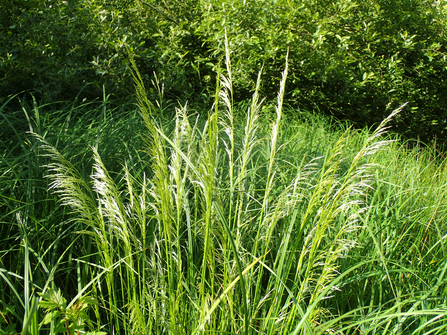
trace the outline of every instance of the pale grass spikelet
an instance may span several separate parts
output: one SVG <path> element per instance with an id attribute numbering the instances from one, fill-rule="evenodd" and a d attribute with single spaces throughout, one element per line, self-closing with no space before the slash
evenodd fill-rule
<path id="1" fill-rule="evenodd" d="M 69 161 L 57 150 L 43 139 L 39 135 L 35 134 L 36 138 L 42 143 L 42 147 L 46 153 L 44 155 L 50 158 L 51 162 L 45 166 L 49 173 L 47 176 L 51 181 L 49 185 L 49 189 L 59 196 L 61 203 L 65 206 L 69 206 L 76 213 L 87 220 L 88 223 L 92 223 L 94 219 L 96 210 L 96 203 L 92 197 L 91 189 L 88 183 L 70 161 Z"/>

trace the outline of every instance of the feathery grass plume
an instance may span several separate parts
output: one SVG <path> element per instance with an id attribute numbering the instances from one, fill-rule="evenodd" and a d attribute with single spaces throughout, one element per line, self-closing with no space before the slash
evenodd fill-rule
<path id="1" fill-rule="evenodd" d="M 215 260 L 215 245 L 213 242 L 213 233 L 217 231 L 216 222 L 213 218 L 214 212 L 213 204 L 216 194 L 218 194 L 217 183 L 217 172 L 216 167 L 218 163 L 219 135 L 218 130 L 219 108 L 219 98 L 220 86 L 219 84 L 220 72 L 218 72 L 214 103 L 214 107 L 210 112 L 204 127 L 203 134 L 200 140 L 200 147 L 201 153 L 198 164 L 198 170 L 203 179 L 201 186 L 203 194 L 200 206 L 203 210 L 203 224 L 204 244 L 199 291 L 199 303 L 201 307 L 200 325 L 204 322 L 207 314 L 206 309 L 210 302 L 210 297 L 205 291 L 205 286 L 207 286 L 211 292 L 214 292 L 216 275 L 215 271 L 216 267 Z"/>
<path id="2" fill-rule="evenodd" d="M 163 234 L 163 254 L 159 255 L 159 260 L 163 260 L 164 264 L 162 272 L 166 275 L 168 287 L 169 296 L 166 297 L 167 311 L 171 326 L 176 325 L 176 310 L 178 309 L 176 295 L 177 294 L 181 295 L 182 287 L 180 283 L 181 278 L 175 268 L 181 268 L 180 257 L 181 251 L 174 248 L 175 241 L 180 237 L 175 235 L 179 230 L 175 228 L 175 216 L 174 199 L 170 182 L 170 174 L 163 129 L 162 125 L 156 123 L 153 114 L 156 110 L 153 104 L 148 100 L 144 84 L 138 71 L 135 63 L 131 57 L 132 67 L 132 73 L 137 93 L 137 103 L 142 117 L 150 135 L 144 138 L 146 143 L 151 160 L 152 174 L 153 172 L 151 194 L 154 199 L 154 209 L 156 212 L 158 224 L 158 231 Z"/>
<path id="3" fill-rule="evenodd" d="M 324 160 L 323 166 L 319 171 L 301 220 L 299 231 L 302 236 L 298 236 L 294 245 L 291 249 L 292 253 L 299 250 L 297 262 L 291 257 L 288 262 L 287 267 L 294 275 L 293 281 L 297 287 L 296 298 L 298 302 L 307 301 L 307 314 L 311 323 L 315 323 L 325 310 L 316 307 L 319 300 L 325 298 L 320 295 L 338 274 L 338 267 L 337 260 L 346 255 L 347 251 L 355 245 L 352 233 L 359 228 L 358 219 L 361 212 L 365 210 L 362 199 L 371 182 L 369 170 L 371 166 L 363 161 L 365 157 L 374 153 L 387 145 L 390 141 L 377 141 L 378 137 L 383 134 L 388 121 L 402 109 L 400 108 L 394 112 L 380 124 L 376 131 L 371 135 L 350 163 L 349 167 L 343 175 L 339 176 L 340 166 L 344 160 L 343 150 L 349 136 L 347 132 L 342 136 Z M 285 322 L 282 326 L 283 331 L 298 334 L 303 325 L 303 321 L 296 326 L 294 321 L 299 316 L 294 304 Z"/>
<path id="4" fill-rule="evenodd" d="M 445 169 L 445 160 L 433 159 L 438 155 L 426 149 L 422 152 L 418 149 L 409 150 L 400 143 L 394 142 L 389 150 L 376 153 L 369 161 L 382 165 L 380 169 L 375 170 L 373 189 L 368 192 L 367 197 L 369 207 L 361 218 L 364 229 L 356 238 L 360 247 L 346 259 L 340 271 L 344 272 L 358 264 L 364 263 L 362 270 L 352 275 L 356 280 L 346 281 L 343 290 L 337 296 L 340 306 L 338 322 L 340 331 L 348 331 L 357 328 L 364 332 L 401 333 L 424 334 L 430 331 L 441 333 L 445 331 L 446 312 L 439 313 L 439 306 L 446 306 L 442 298 L 443 290 L 438 284 L 446 279 L 444 269 L 447 254 L 439 251 L 438 247 L 445 244 L 446 228 L 440 223 L 445 221 L 447 213 L 446 206 L 442 204 L 446 188 Z M 432 248 L 423 248 L 424 238 L 434 223 L 436 227 L 428 235 Z M 348 301 L 353 292 L 360 292 L 355 300 Z M 431 193 L 435 188 L 437 195 Z"/>
<path id="5" fill-rule="evenodd" d="M 262 204 L 257 219 L 257 231 L 251 254 L 253 255 L 266 254 L 270 244 L 273 231 L 278 220 L 283 215 L 278 215 L 279 212 L 282 212 L 283 200 L 282 196 L 278 199 L 276 204 L 271 204 L 271 192 L 275 187 L 277 143 L 282 113 L 286 82 L 288 70 L 288 55 L 286 55 L 285 66 L 280 83 L 280 89 L 278 95 L 276 108 L 276 121 L 271 125 L 270 141 L 268 150 L 264 153 L 268 161 L 267 170 L 266 183 L 263 190 L 264 194 L 260 200 Z M 256 282 L 255 287 L 255 291 L 253 300 L 256 302 L 261 300 L 261 292 L 263 277 L 263 268 L 261 267 L 255 280 L 253 271 L 251 272 L 249 281 Z"/>
<path id="6" fill-rule="evenodd" d="M 225 29 L 225 51 L 226 77 L 222 72 L 220 79 L 220 84 L 221 88 L 219 92 L 219 97 L 225 108 L 224 114 L 220 118 L 220 122 L 227 137 L 227 139 L 222 139 L 228 158 L 229 193 L 229 199 L 230 207 L 228 213 L 229 217 L 227 221 L 231 222 L 233 209 L 232 207 L 235 190 L 234 176 L 235 162 L 235 145 L 233 99 L 233 92 L 231 68 L 230 51 L 228 43 L 227 31 Z"/>
<path id="7" fill-rule="evenodd" d="M 225 30 L 225 53 L 226 75 L 221 74 L 220 79 L 220 85 L 219 98 L 225 109 L 220 119 L 222 130 L 226 137 L 221 137 L 227 156 L 227 161 L 223 161 L 220 168 L 221 172 L 220 179 L 223 184 L 219 187 L 229 190 L 222 195 L 226 198 L 222 202 L 223 209 L 227 214 L 226 223 L 229 233 L 223 235 L 222 245 L 224 257 L 224 265 L 222 287 L 228 287 L 232 279 L 232 274 L 237 272 L 235 262 L 231 261 L 236 257 L 240 259 L 243 248 L 241 232 L 242 208 L 244 201 L 246 195 L 244 191 L 245 175 L 245 170 L 249 160 L 250 152 L 254 144 L 254 138 L 256 131 L 256 125 L 255 114 L 257 110 L 248 110 L 248 114 L 245 137 L 242 145 L 246 147 L 241 155 L 236 150 L 234 115 L 232 74 L 231 67 L 230 50 L 228 40 L 227 33 Z M 235 309 L 233 303 L 229 303 L 229 307 L 231 320 L 235 320 Z M 227 293 L 229 302 L 234 299 L 233 291 L 229 290 Z M 258 77 L 258 83 L 254 94 L 258 96 L 260 81 Z M 244 314 L 246 327 L 248 327 L 247 310 Z M 235 239 L 234 244 L 229 240 L 233 238 Z M 241 266 L 239 265 L 239 271 L 241 271 Z"/>
<path id="8" fill-rule="evenodd" d="M 242 152 L 238 155 L 237 162 L 237 176 L 233 188 L 237 191 L 236 210 L 236 214 L 232 220 L 233 224 L 236 228 L 236 237 L 238 241 L 237 245 L 241 243 L 242 225 L 250 221 L 245 215 L 247 214 L 243 207 L 249 207 L 250 196 L 247 192 L 247 187 L 249 183 L 249 173 L 251 173 L 249 164 L 255 154 L 256 146 L 259 141 L 257 135 L 259 128 L 259 113 L 263 100 L 259 101 L 259 92 L 261 81 L 261 70 L 258 75 L 255 91 L 252 98 L 252 102 L 247 112 L 247 117 L 244 130 L 245 135 L 242 140 Z"/>
<path id="9" fill-rule="evenodd" d="M 48 143 L 39 135 L 35 135 L 41 143 L 41 147 L 46 153 L 42 155 L 49 157 L 50 161 L 45 167 L 47 168 L 49 173 L 47 176 L 51 181 L 49 187 L 54 193 L 58 195 L 62 204 L 71 208 L 73 212 L 86 220 L 87 224 L 91 224 L 96 221 L 97 209 L 92 190 L 88 183 L 72 163 L 66 159 L 60 152 Z"/>
<path id="10" fill-rule="evenodd" d="M 106 207 L 106 216 L 113 217 L 114 215 L 113 211 L 116 204 L 115 199 L 110 199 L 113 195 L 108 194 L 109 199 L 102 199 L 100 196 L 97 203 L 93 193 L 94 189 L 101 195 L 105 195 L 110 188 L 114 188 L 110 183 L 110 178 L 107 179 L 105 170 L 95 149 L 96 168 L 97 170 L 96 176 L 104 179 L 96 183 L 93 191 L 89 185 L 81 175 L 78 170 L 53 147 L 40 137 L 36 135 L 41 142 L 46 154 L 52 161 L 45 166 L 49 172 L 48 178 L 51 180 L 50 187 L 59 197 L 63 205 L 71 207 L 73 211 L 87 226 L 91 227 L 92 231 L 86 233 L 92 235 L 101 253 L 103 267 L 111 269 L 106 273 L 108 291 L 111 295 L 108 304 L 111 311 L 117 313 L 117 304 L 115 293 L 113 270 L 114 265 L 113 244 L 113 235 L 106 223 L 102 207 Z M 116 323 L 117 328 L 119 329 L 119 323 Z"/>
<path id="11" fill-rule="evenodd" d="M 116 260 L 120 260 L 120 264 L 119 271 L 123 277 L 127 289 L 127 293 L 121 288 L 123 300 L 125 296 L 128 301 L 137 301 L 136 281 L 134 271 L 134 267 L 133 249 L 136 244 L 134 228 L 130 225 L 122 198 L 122 197 L 113 180 L 110 176 L 95 148 L 92 148 L 94 161 L 92 179 L 94 189 L 97 195 L 98 208 L 100 221 L 104 228 L 97 232 L 106 233 L 99 237 L 101 241 L 101 246 L 108 244 L 110 248 L 104 249 L 112 252 L 110 256 L 106 256 L 107 267 L 113 266 L 111 257 Z M 106 278 L 109 291 L 115 301 L 113 308 L 117 314 L 116 305 L 116 289 L 114 285 L 115 280 L 113 271 L 109 271 L 106 275 Z"/>

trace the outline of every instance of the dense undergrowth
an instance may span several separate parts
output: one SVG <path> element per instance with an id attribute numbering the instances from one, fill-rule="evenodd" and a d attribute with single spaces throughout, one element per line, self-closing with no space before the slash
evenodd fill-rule
<path id="1" fill-rule="evenodd" d="M 259 94 L 259 81 L 251 101 L 242 109 L 233 103 L 233 80 L 228 48 L 225 70 L 221 70 L 212 107 L 191 112 L 187 106 L 167 104 L 159 88 L 159 100 L 149 101 L 139 73 L 134 69 L 138 105 L 114 107 L 104 92 L 102 103 L 74 103 L 63 108 L 24 102 L 22 110 L 5 113 L 5 104 L 0 111 L 1 145 L 0 275 L 3 287 L 0 291 L 0 334 L 83 333 L 136 334 L 444 334 L 447 328 L 446 287 L 447 252 L 445 243 L 446 227 L 446 161 L 433 148 L 407 148 L 405 143 L 386 134 L 387 123 L 401 111 L 397 109 L 374 130 L 356 130 L 304 112 L 296 116 L 282 115 L 287 66 L 282 75 L 276 106 L 264 106 Z"/>
<path id="2" fill-rule="evenodd" d="M 143 80 L 148 84 L 157 76 L 164 83 L 165 97 L 177 101 L 209 102 L 212 98 L 217 68 L 225 55 L 224 32 L 226 28 L 233 61 L 235 103 L 249 100 L 255 87 L 259 68 L 264 67 L 260 90 L 269 102 L 274 102 L 286 52 L 289 54 L 289 78 L 284 100 L 293 107 L 288 112 L 294 114 L 299 110 L 310 110 L 354 123 L 358 127 L 377 125 L 396 108 L 407 102 L 406 110 L 391 120 L 392 129 L 407 138 L 417 138 L 426 143 L 436 140 L 439 145 L 447 142 L 447 99 L 445 94 L 447 45 L 447 6 L 444 0 L 270 0 L 245 1 L 225 0 L 140 0 L 136 1 L 120 0 L 0 0 L 0 104 L 11 95 L 32 93 L 40 104 L 62 100 L 71 101 L 77 96 L 91 100 L 101 97 L 104 85 L 115 101 L 126 101 L 133 91 L 128 50 L 134 55 Z"/>

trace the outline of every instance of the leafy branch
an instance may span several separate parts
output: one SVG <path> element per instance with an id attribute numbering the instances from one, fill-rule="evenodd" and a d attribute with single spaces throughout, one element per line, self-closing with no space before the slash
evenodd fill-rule
<path id="1" fill-rule="evenodd" d="M 89 307 L 98 303 L 93 297 L 86 296 L 82 297 L 74 304 L 71 307 L 67 308 L 67 301 L 61 294 L 60 289 L 56 290 L 50 288 L 44 293 L 40 294 L 42 299 L 39 303 L 39 307 L 46 309 L 46 314 L 40 326 L 52 323 L 55 325 L 54 329 L 50 334 L 64 333 L 68 333 L 68 335 L 79 335 L 81 333 L 88 335 L 106 335 L 106 333 L 97 331 L 91 332 L 84 332 L 84 325 L 87 324 L 91 326 L 91 322 L 87 312 Z"/>

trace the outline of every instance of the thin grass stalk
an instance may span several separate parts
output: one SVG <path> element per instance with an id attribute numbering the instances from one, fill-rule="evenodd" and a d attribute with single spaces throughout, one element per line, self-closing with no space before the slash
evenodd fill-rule
<path id="1" fill-rule="evenodd" d="M 221 119 L 223 130 L 227 138 L 222 139 L 228 159 L 228 164 L 225 169 L 228 170 L 228 201 L 228 216 L 227 221 L 230 225 L 231 232 L 235 231 L 234 229 L 236 215 L 234 214 L 236 208 L 234 199 L 236 195 L 236 184 L 234 175 L 235 169 L 235 140 L 234 135 L 235 131 L 234 126 L 233 91 L 230 51 L 226 28 L 225 31 L 225 54 L 226 76 L 222 74 L 220 80 L 220 84 L 221 88 L 219 92 L 219 96 L 224 106 L 225 110 Z M 231 274 L 234 273 L 234 262 L 231 261 L 232 250 L 229 239 L 232 236 L 227 233 L 224 237 L 222 245 L 224 257 L 224 266 L 222 287 L 227 287 L 231 281 Z M 228 307 L 230 311 L 230 318 L 233 324 L 233 329 L 236 329 L 236 324 L 235 307 L 233 302 L 234 292 L 230 291 L 227 296 L 228 302 Z M 221 328 L 225 330 L 225 324 L 228 322 L 225 317 L 221 317 Z M 221 172 L 226 176 L 226 171 Z M 236 248 L 238 248 L 238 242 L 236 242 Z M 235 236 L 239 236 L 238 231 Z"/>
<path id="2" fill-rule="evenodd" d="M 204 151 L 201 166 L 204 178 L 203 190 L 204 194 L 204 223 L 205 227 L 204 234 L 204 248 L 201 271 L 199 295 L 202 316 L 201 323 L 204 321 L 205 313 L 208 310 L 211 297 L 205 293 L 205 285 L 209 277 L 209 291 L 214 294 L 215 265 L 214 252 L 214 247 L 212 243 L 212 230 L 213 232 L 212 219 L 213 199 L 215 192 L 215 178 L 218 144 L 218 120 L 219 96 L 220 88 L 219 79 L 217 80 L 214 107 L 214 111 L 212 111 L 205 126 L 204 135 L 202 139 L 202 147 Z M 217 76 L 220 77 L 220 71 Z M 207 276 L 207 269 L 209 272 Z"/>
<path id="3" fill-rule="evenodd" d="M 267 247 L 270 247 L 270 236 L 275 222 L 273 219 L 270 223 L 270 226 L 267 225 L 268 221 L 264 219 L 268 216 L 270 197 L 270 193 L 274 185 L 275 169 L 274 169 L 277 150 L 277 142 L 281 119 L 282 114 L 283 102 L 285 91 L 285 87 L 288 70 L 288 55 L 286 55 L 285 66 L 280 83 L 280 89 L 278 95 L 278 99 L 276 107 L 276 120 L 272 127 L 270 138 L 269 163 L 268 162 L 267 178 L 261 207 L 258 219 L 258 227 L 254 245 L 252 251 L 252 255 L 258 255 L 258 245 L 263 233 L 262 240 L 265 240 L 261 245 L 260 253 L 265 255 Z M 261 286 L 263 275 L 263 269 L 260 267 L 257 279 L 256 287 L 254 295 L 254 301 L 260 301 L 260 295 Z M 250 283 L 253 279 L 253 270 L 250 274 Z"/>
<path id="4" fill-rule="evenodd" d="M 300 306 L 301 302 L 297 301 L 293 293 L 289 290 L 282 280 L 286 280 L 290 275 L 290 268 L 287 267 L 286 257 L 289 258 L 294 253 L 290 251 L 292 239 L 295 238 L 295 243 L 299 244 L 302 238 L 300 235 L 296 236 L 292 233 L 299 230 L 299 213 L 301 209 L 300 203 L 304 200 L 303 187 L 316 171 L 313 162 L 302 168 L 289 187 L 284 191 L 282 196 L 288 199 L 287 206 L 290 209 L 286 219 L 287 225 L 282 228 L 285 234 L 278 250 L 274 264 L 274 276 L 275 280 L 270 280 L 266 291 L 272 295 L 270 305 L 265 315 L 261 329 L 267 329 L 266 334 L 272 334 L 278 332 L 278 325 L 283 325 L 279 327 L 281 333 L 284 331 L 286 322 L 282 322 L 272 317 L 278 315 L 283 315 L 283 320 L 286 316 L 286 311 L 292 303 L 297 307 L 301 318 L 304 314 Z M 305 325 L 308 332 L 311 328 L 310 325 L 307 321 Z M 283 303 L 284 296 L 288 297 Z M 262 305 L 258 305 L 259 310 Z"/>
<path id="5" fill-rule="evenodd" d="M 99 196 L 98 202 L 101 209 L 102 217 L 105 223 L 109 228 L 108 241 L 111 245 L 118 259 L 124 259 L 120 266 L 120 273 L 125 276 L 120 282 L 121 301 L 130 301 L 138 304 L 138 298 L 136 288 L 136 282 L 134 272 L 134 267 L 132 231 L 127 219 L 124 205 L 121 200 L 117 187 L 109 175 L 97 151 L 93 147 L 94 169 L 94 174 L 92 175 L 93 183 L 93 187 Z M 112 282 L 115 278 L 109 278 Z M 116 244 L 112 243 L 115 238 Z"/>
<path id="6" fill-rule="evenodd" d="M 259 102 L 259 92 L 261 81 L 261 77 L 262 69 L 258 74 L 255 91 L 252 98 L 252 104 L 248 111 L 245 129 L 245 135 L 243 141 L 242 153 L 240 155 L 236 181 L 235 182 L 235 187 L 238 191 L 238 196 L 236 206 L 236 213 L 235 221 L 237 241 L 236 245 L 240 245 L 241 232 L 243 221 L 243 208 L 244 204 L 247 205 L 248 198 L 246 192 L 246 188 L 248 173 L 247 175 L 248 165 L 254 152 L 255 146 L 257 142 L 257 136 L 259 117 L 259 113 L 260 107 L 263 101 Z"/>
<path id="7" fill-rule="evenodd" d="M 235 161 L 234 117 L 233 104 L 233 93 L 232 76 L 230 52 L 226 28 L 225 30 L 225 54 L 226 76 L 221 73 L 219 96 L 225 107 L 225 111 L 221 123 L 223 125 L 224 131 L 229 140 L 223 140 L 228 158 L 229 193 L 229 199 L 228 222 L 232 222 L 233 218 L 233 199 L 235 191 L 234 173 Z"/>
<path id="8" fill-rule="evenodd" d="M 150 103 L 146 95 L 146 91 L 140 75 L 133 60 L 132 61 L 133 69 L 132 73 L 137 91 L 137 101 L 142 117 L 150 135 L 146 140 L 152 160 L 152 170 L 154 174 L 154 188 L 152 193 L 157 200 L 156 208 L 159 214 L 159 229 L 164 235 L 164 251 L 166 262 L 166 267 L 165 272 L 168 278 L 168 290 L 169 294 L 168 301 L 170 320 L 171 325 L 176 325 L 176 302 L 175 293 L 178 286 L 174 283 L 177 279 L 173 276 L 176 274 L 173 257 L 175 251 L 172 248 L 172 244 L 175 239 L 173 233 L 175 232 L 172 220 L 175 216 L 173 206 L 173 202 L 168 184 L 169 178 L 168 162 L 165 150 L 165 143 L 162 134 L 162 128 L 157 126 L 152 116 L 153 104 Z"/>
<path id="9" fill-rule="evenodd" d="M 183 231 L 185 227 L 183 218 L 185 210 L 189 210 L 189 206 L 185 208 L 185 204 L 188 200 L 187 199 L 188 194 L 185 185 L 189 177 L 189 170 L 187 165 L 185 168 L 182 158 L 175 150 L 171 149 L 171 172 L 174 196 L 175 206 L 176 246 L 175 254 L 177 255 L 177 270 L 178 281 L 176 291 L 176 295 L 177 299 L 181 299 L 182 303 L 186 303 L 184 297 L 184 289 L 182 284 L 183 276 L 183 266 L 182 256 L 184 252 L 181 242 Z M 174 131 L 174 143 L 176 147 L 188 150 L 188 148 L 193 142 L 190 125 L 186 115 L 186 106 L 180 109 L 176 109 L 176 123 Z M 179 324 L 181 329 L 187 328 L 187 315 L 191 312 L 179 308 L 176 313 L 179 319 L 177 323 Z M 192 287 L 194 283 L 191 277 L 188 287 Z M 180 306 L 179 301 L 177 301 L 177 306 Z M 192 262 L 190 264 L 192 269 Z"/>
<path id="10" fill-rule="evenodd" d="M 226 145 L 226 150 L 229 157 L 230 201 L 229 200 L 228 221 L 230 224 L 228 234 L 227 241 L 231 242 L 227 250 L 232 249 L 238 270 L 241 274 L 241 265 L 239 262 L 239 250 L 242 243 L 242 224 L 244 202 L 246 196 L 245 187 L 247 174 L 246 172 L 256 140 L 256 135 L 258 119 L 258 111 L 260 107 L 259 98 L 260 79 L 261 71 L 259 74 L 251 107 L 248 112 L 243 143 L 243 147 L 242 152 L 238 159 L 239 161 L 237 173 L 237 178 L 234 177 L 235 168 L 234 149 L 234 122 L 232 100 L 232 87 L 231 66 L 228 41 L 226 36 L 226 61 L 228 78 L 222 77 L 221 83 L 222 88 L 220 95 L 226 107 L 226 112 L 228 123 L 224 123 L 224 129 L 230 141 L 230 146 Z M 244 317 L 244 329 L 245 333 L 249 333 L 249 312 L 246 301 L 249 301 L 249 291 L 245 289 L 245 280 L 240 273 L 242 293 L 246 291 L 246 295 L 243 299 Z M 225 271 L 225 280 L 230 280 L 230 276 L 226 275 L 234 272 L 231 260 L 226 260 L 225 263 L 231 265 L 223 271 Z M 230 313 L 233 320 L 235 320 L 232 299 L 232 295 L 229 296 L 230 306 Z M 237 199 L 235 205 L 233 206 L 235 192 L 237 192 Z M 224 280 L 224 287 L 230 283 Z M 233 242 L 233 232 L 235 233 L 236 238 Z M 236 329 L 236 323 L 232 326 Z M 233 214 L 233 207 L 235 210 L 235 214 Z M 228 226 L 222 221 L 225 227 Z M 230 256 L 230 251 L 226 255 Z"/>
<path id="11" fill-rule="evenodd" d="M 26 236 L 22 241 L 24 249 L 24 290 L 24 316 L 22 328 L 22 334 L 26 335 L 29 334 L 38 334 L 38 309 L 37 311 L 38 304 L 38 300 L 31 291 L 35 291 L 31 287 L 33 282 L 31 264 L 29 257 L 29 249 L 28 242 Z"/>
<path id="12" fill-rule="evenodd" d="M 146 269 L 145 271 L 146 262 L 145 255 L 147 247 L 146 222 L 146 214 L 147 210 L 146 205 L 146 196 L 145 177 L 143 174 L 143 184 L 141 188 L 141 194 L 139 197 L 135 194 L 134 181 L 130 173 L 126 162 L 124 169 L 124 177 L 127 187 L 129 203 L 126 209 L 126 214 L 129 219 L 134 218 L 129 222 L 135 227 L 133 232 L 134 246 L 136 250 L 135 258 L 136 270 L 136 274 L 132 274 L 134 288 L 133 286 L 134 293 L 132 301 L 129 302 L 131 314 L 130 317 L 130 323 L 135 325 L 138 330 L 143 333 L 146 332 L 145 321 L 148 317 L 144 308 L 146 305 Z"/>
<path id="13" fill-rule="evenodd" d="M 179 126 L 180 128 L 179 135 L 181 139 L 179 142 L 186 153 L 183 157 L 179 146 L 174 146 L 171 153 L 175 154 L 184 169 L 181 181 L 182 185 L 182 192 L 178 196 L 183 197 L 181 202 L 183 208 L 177 207 L 178 213 L 182 212 L 185 217 L 182 229 L 185 229 L 187 235 L 186 258 L 187 260 L 186 265 L 187 269 L 186 278 L 189 299 L 195 303 L 198 301 L 196 281 L 195 278 L 196 270 L 194 241 L 198 236 L 197 225 L 194 225 L 194 218 L 197 214 L 198 196 L 198 188 L 195 177 L 196 173 L 195 169 L 191 162 L 197 160 L 198 155 L 196 147 L 197 123 L 197 118 L 193 128 L 190 124 L 186 113 L 186 107 L 177 110 L 177 116 L 179 119 Z M 188 310 L 188 314 L 184 316 L 191 318 L 191 314 L 197 317 L 197 309 Z M 188 329 L 193 329 L 196 322 L 191 322 L 189 319 L 184 322 L 189 322 Z M 192 204 L 195 208 L 195 213 L 191 210 L 189 198 L 192 198 Z M 186 183 L 191 183 L 190 189 L 186 189 Z M 179 216 L 179 224 L 181 219 Z"/>

